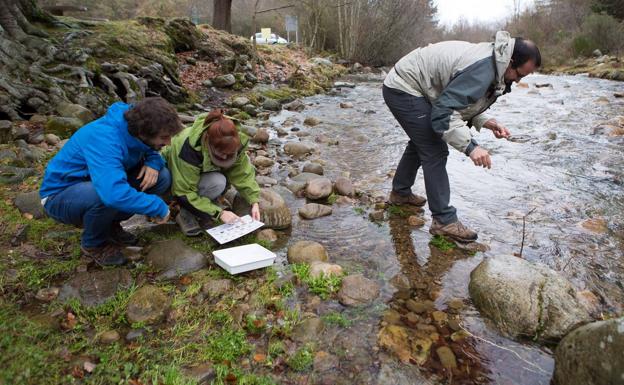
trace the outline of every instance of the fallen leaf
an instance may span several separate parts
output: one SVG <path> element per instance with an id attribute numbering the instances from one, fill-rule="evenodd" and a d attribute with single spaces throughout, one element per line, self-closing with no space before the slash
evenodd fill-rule
<path id="1" fill-rule="evenodd" d="M 23 215 L 26 219 L 31 220 L 34 218 L 32 214 L 28 213 L 24 213 Z"/>
<path id="2" fill-rule="evenodd" d="M 186 286 L 190 285 L 192 281 L 192 280 L 190 276 L 184 276 L 180 278 L 180 284 Z"/>
<path id="3" fill-rule="evenodd" d="M 254 361 L 258 363 L 262 363 L 262 362 L 266 361 L 266 355 L 264 354 L 258 353 L 253 356 Z"/>
<path id="4" fill-rule="evenodd" d="M 71 374 L 74 378 L 81 379 L 84 377 L 84 371 L 78 366 L 73 366 Z"/>

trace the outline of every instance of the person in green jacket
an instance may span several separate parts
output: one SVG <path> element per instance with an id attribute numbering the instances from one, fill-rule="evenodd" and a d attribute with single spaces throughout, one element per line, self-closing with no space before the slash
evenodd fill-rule
<path id="1" fill-rule="evenodd" d="M 208 113 L 200 115 L 191 126 L 186 128 L 172 139 L 171 145 L 162 150 L 162 154 L 166 160 L 172 176 L 172 194 L 180 205 L 181 209 L 176 221 L 187 236 L 201 235 L 203 228 L 213 225 L 216 218 L 225 223 L 235 223 L 239 218 L 235 213 L 222 207 L 217 201 L 224 193 L 229 185 L 233 186 L 239 194 L 251 207 L 251 217 L 256 220 L 260 220 L 259 200 L 260 188 L 255 179 L 255 171 L 246 152 L 249 139 L 245 134 L 239 131 L 233 121 L 225 116 L 219 108 Z"/>

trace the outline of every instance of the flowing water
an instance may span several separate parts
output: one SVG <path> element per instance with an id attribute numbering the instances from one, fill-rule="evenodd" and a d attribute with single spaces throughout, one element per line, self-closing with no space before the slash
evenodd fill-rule
<path id="1" fill-rule="evenodd" d="M 349 329 L 327 332 L 322 343 L 329 352 L 343 358 L 334 376 L 320 381 L 330 383 L 423 383 L 549 384 L 554 363 L 551 350 L 529 342 L 519 343 L 503 337 L 479 313 L 470 302 L 468 287 L 470 271 L 485 257 L 520 252 L 524 232 L 523 258 L 546 264 L 571 280 L 578 290 L 590 290 L 599 298 L 605 311 L 619 313 L 624 295 L 624 193 L 624 153 L 621 149 L 624 139 L 590 134 L 596 122 L 624 114 L 624 102 L 612 95 L 623 88 L 621 83 L 583 77 L 533 75 L 525 79 L 531 88 L 517 88 L 501 98 L 488 112 L 511 130 L 514 140 L 498 140 L 487 130 L 476 136 L 477 141 L 491 152 L 493 167 L 489 170 L 475 167 L 466 156 L 452 149 L 448 161 L 453 203 L 463 223 L 479 231 L 480 240 L 490 251 L 474 253 L 457 251 L 444 253 L 429 245 L 429 214 L 425 226 L 413 229 L 400 215 L 375 224 L 366 213 L 350 205 L 335 205 L 331 216 L 309 221 L 295 219 L 290 242 L 300 239 L 315 240 L 326 245 L 332 261 L 345 267 L 350 273 L 360 272 L 382 284 L 381 295 L 372 305 L 363 309 L 347 310 L 344 314 L 355 322 Z M 306 109 L 301 113 L 283 112 L 271 120 L 271 125 L 289 130 L 291 121 L 311 135 L 300 139 L 312 141 L 319 136 L 339 140 L 339 145 L 319 144 L 321 158 L 329 178 L 347 174 L 360 190 L 373 197 L 384 197 L 390 192 L 391 177 L 408 139 L 383 102 L 380 81 L 358 82 L 355 88 L 342 90 L 335 95 L 321 95 L 306 99 Z M 429 359 L 416 371 L 413 363 L 402 364 L 394 357 L 377 348 L 377 334 L 390 314 L 406 315 L 405 304 L 409 298 L 420 301 L 433 300 L 437 309 L 451 313 L 473 336 L 454 345 L 460 368 L 467 368 L 469 375 L 453 379 L 437 362 L 433 348 Z M 305 116 L 317 116 L 323 123 L 314 127 L 304 127 L 301 123 Z M 420 171 L 413 191 L 425 195 Z M 447 305 L 453 299 L 461 299 L 464 305 L 452 311 Z M 306 203 L 290 194 L 289 203 L 296 208 Z M 339 305 L 325 304 L 325 311 L 340 309 Z M 340 102 L 351 102 L 355 108 L 340 108 Z M 581 225 L 588 220 L 597 227 L 591 230 Z M 535 88 L 535 84 L 550 83 L 550 87 Z M 293 134 L 283 140 L 298 140 Z M 424 372 L 426 380 L 416 376 Z M 527 224 L 523 232 L 523 216 Z"/>

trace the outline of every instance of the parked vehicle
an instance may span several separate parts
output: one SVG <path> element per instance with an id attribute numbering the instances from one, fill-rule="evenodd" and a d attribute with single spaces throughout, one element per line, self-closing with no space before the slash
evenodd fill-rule
<path id="1" fill-rule="evenodd" d="M 265 39 L 262 35 L 262 33 L 257 33 L 255 34 L 256 38 L 256 43 L 259 44 L 288 44 L 287 40 L 273 33 L 270 35 L 269 39 Z M 253 41 L 253 37 L 252 35 L 250 39 L 252 43 Z"/>

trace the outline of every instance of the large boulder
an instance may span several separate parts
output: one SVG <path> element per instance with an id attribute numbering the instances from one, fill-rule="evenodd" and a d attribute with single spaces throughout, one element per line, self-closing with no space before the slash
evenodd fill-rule
<path id="1" fill-rule="evenodd" d="M 319 261 L 324 262 L 328 260 L 328 255 L 323 245 L 317 242 L 303 240 L 297 242 L 289 247 L 288 250 L 287 255 L 289 263 L 307 263 L 309 264 L 315 261 Z"/>
<path id="2" fill-rule="evenodd" d="M 576 291 L 570 282 L 553 270 L 543 265 L 530 263 L 523 259 L 511 256 L 502 256 L 483 260 L 472 272 L 469 289 L 472 300 L 483 315 L 491 319 L 502 332 L 513 338 L 527 337 L 543 341 L 558 340 L 579 324 L 592 321 L 588 311 L 577 298 Z"/>
<path id="3" fill-rule="evenodd" d="M 154 324 L 160 322 L 164 317 L 167 310 L 169 309 L 170 301 L 166 294 L 159 288 L 151 285 L 147 285 L 137 290 L 129 300 L 126 311 L 127 319 L 129 323 L 135 323 Z"/>
<path id="4" fill-rule="evenodd" d="M 360 274 L 347 276 L 343 279 L 341 288 L 338 294 L 339 302 L 346 306 L 356 306 L 366 304 L 372 302 L 379 295 L 380 287 L 378 283 L 367 278 Z"/>
<path id="5" fill-rule="evenodd" d="M 583 385 L 624 384 L 624 317 L 603 321 L 590 323 L 574 330 L 564 337 L 557 347 L 555 354 L 555 368 L 553 380 L 554 385 Z"/>
<path id="6" fill-rule="evenodd" d="M 261 222 L 263 222 L 267 228 L 278 229 L 284 229 L 290 227 L 292 220 L 291 213 L 283 198 L 276 192 L 270 189 L 265 188 L 261 190 L 260 195 L 259 206 L 261 214 Z"/>
<path id="7" fill-rule="evenodd" d="M 83 305 L 88 306 L 99 305 L 114 297 L 118 290 L 128 289 L 132 284 L 133 280 L 128 270 L 118 268 L 109 270 L 101 270 L 79 273 L 69 281 L 64 284 L 59 293 L 58 299 L 63 302 L 73 298 L 77 300 Z"/>
<path id="8" fill-rule="evenodd" d="M 187 245 L 180 239 L 172 239 L 159 242 L 152 245 L 145 259 L 146 264 L 159 272 L 158 279 L 171 279 L 192 272 L 199 270 L 207 266 L 207 260 L 205 256 L 195 249 Z"/>

